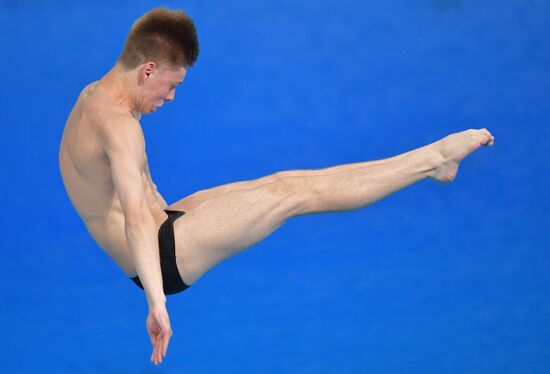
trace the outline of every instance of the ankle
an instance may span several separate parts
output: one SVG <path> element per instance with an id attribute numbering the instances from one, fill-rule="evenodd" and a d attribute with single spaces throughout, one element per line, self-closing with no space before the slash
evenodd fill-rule
<path id="1" fill-rule="evenodd" d="M 436 143 L 438 142 L 427 145 L 422 148 L 423 152 L 423 170 L 426 177 L 431 178 L 435 178 L 438 168 L 445 162 L 445 158 L 439 150 L 439 148 Z"/>

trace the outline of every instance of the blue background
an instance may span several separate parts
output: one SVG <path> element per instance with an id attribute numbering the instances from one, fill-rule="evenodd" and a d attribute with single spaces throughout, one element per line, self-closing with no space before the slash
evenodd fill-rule
<path id="1" fill-rule="evenodd" d="M 550 373 L 549 177 L 550 73 L 550 3 L 544 0 L 288 1 L 219 1 L 43 1 L 1 1 L 0 6 L 1 81 L 0 152 L 2 167 L 0 233 L 0 373 Z M 144 295 L 91 239 L 64 191 L 58 167 L 58 148 L 66 118 L 81 88 L 105 74 L 116 61 L 133 20 L 157 5 L 184 8 L 196 23 L 201 49 L 199 59 L 176 94 L 176 100 L 142 121 L 153 178 L 169 205 L 197 190 L 235 181 L 257 178 L 280 170 L 324 167 L 387 157 L 425 145 L 458 130 L 486 127 L 495 135 L 495 147 L 480 149 L 463 162 L 456 181 L 446 186 L 425 180 L 367 208 L 347 213 L 296 217 L 264 241 L 212 269 L 185 293 L 167 298 L 174 333 L 162 366 L 156 367 L 150 362 L 151 346 L 145 327 L 148 308 Z"/>

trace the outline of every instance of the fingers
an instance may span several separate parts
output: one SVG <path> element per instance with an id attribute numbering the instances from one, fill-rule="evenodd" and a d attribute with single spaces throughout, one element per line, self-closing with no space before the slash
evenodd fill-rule
<path id="1" fill-rule="evenodd" d="M 169 342 L 170 336 L 166 335 L 158 337 L 155 337 L 156 341 L 155 340 L 153 352 L 150 360 L 157 365 L 161 363 L 162 363 L 162 357 L 166 356 L 167 349 Z"/>
<path id="2" fill-rule="evenodd" d="M 158 335 L 152 335 L 151 338 L 151 342 L 153 346 L 153 351 L 151 356 L 150 361 L 156 364 L 158 364 L 159 360 L 158 359 L 158 354 L 160 342 L 163 339 Z"/>
<path id="3" fill-rule="evenodd" d="M 150 359 L 150 361 L 154 363 L 155 365 L 156 363 L 156 349 L 154 348 L 152 355 Z"/>
<path id="4" fill-rule="evenodd" d="M 158 362 L 161 363 L 162 361 L 163 353 L 162 355 L 164 345 L 164 341 L 167 339 L 166 336 L 163 336 L 160 340 L 157 348 L 157 352 Z"/>
<path id="5" fill-rule="evenodd" d="M 168 345 L 170 337 L 171 336 L 167 336 L 164 338 L 164 342 L 162 352 L 162 356 L 165 357 L 166 355 Z"/>
<path id="6" fill-rule="evenodd" d="M 165 357 L 169 341 L 172 334 L 169 321 L 168 316 L 163 316 L 161 311 L 156 310 L 157 315 L 153 313 L 148 321 L 147 328 L 150 335 L 152 346 L 153 344 L 153 351 L 150 359 L 155 365 L 159 365 L 162 361 L 163 356 Z"/>
<path id="7" fill-rule="evenodd" d="M 158 335 L 154 335 L 151 339 L 153 346 L 153 352 L 151 357 L 151 361 L 156 364 L 158 364 L 158 354 L 160 342 L 162 338 Z"/>
<path id="8" fill-rule="evenodd" d="M 154 354 L 154 361 L 156 365 L 160 364 L 162 362 L 161 353 L 160 355 L 161 350 L 161 346 L 163 339 L 162 337 L 157 340 L 157 344 L 155 346 L 153 356 Z"/>
<path id="9" fill-rule="evenodd" d="M 155 365 L 162 363 L 162 358 L 166 356 L 166 352 L 168 348 L 168 343 L 172 334 L 172 330 L 169 325 L 168 327 L 161 329 L 149 330 L 149 334 L 151 339 L 151 343 L 153 346 L 153 352 L 150 359 Z"/>
<path id="10" fill-rule="evenodd" d="M 150 361 L 156 364 L 156 342 L 153 347 L 153 352 L 151 356 Z"/>
<path id="11" fill-rule="evenodd" d="M 164 337 L 159 340 L 159 343 L 156 348 L 156 360 L 157 364 L 162 362 L 162 352 L 163 340 L 165 339 Z"/>

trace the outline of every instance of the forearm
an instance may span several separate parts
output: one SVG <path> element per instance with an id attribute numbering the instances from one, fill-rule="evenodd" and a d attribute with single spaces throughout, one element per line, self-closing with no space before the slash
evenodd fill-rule
<path id="1" fill-rule="evenodd" d="M 144 289 L 149 307 L 151 308 L 167 301 L 163 291 L 163 286 L 156 229 L 154 219 L 150 214 L 143 218 L 135 220 L 131 222 L 126 221 L 125 226 L 125 231 L 130 253 L 135 267 Z"/>

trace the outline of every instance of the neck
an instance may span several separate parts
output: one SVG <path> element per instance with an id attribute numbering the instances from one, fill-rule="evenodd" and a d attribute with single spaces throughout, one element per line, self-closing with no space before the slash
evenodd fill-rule
<path id="1" fill-rule="evenodd" d="M 142 104 L 137 97 L 137 86 L 134 75 L 134 71 L 130 70 L 125 70 L 117 63 L 107 74 L 100 79 L 99 84 L 115 101 L 131 114 L 134 118 L 139 119 L 141 116 L 141 110 Z"/>

